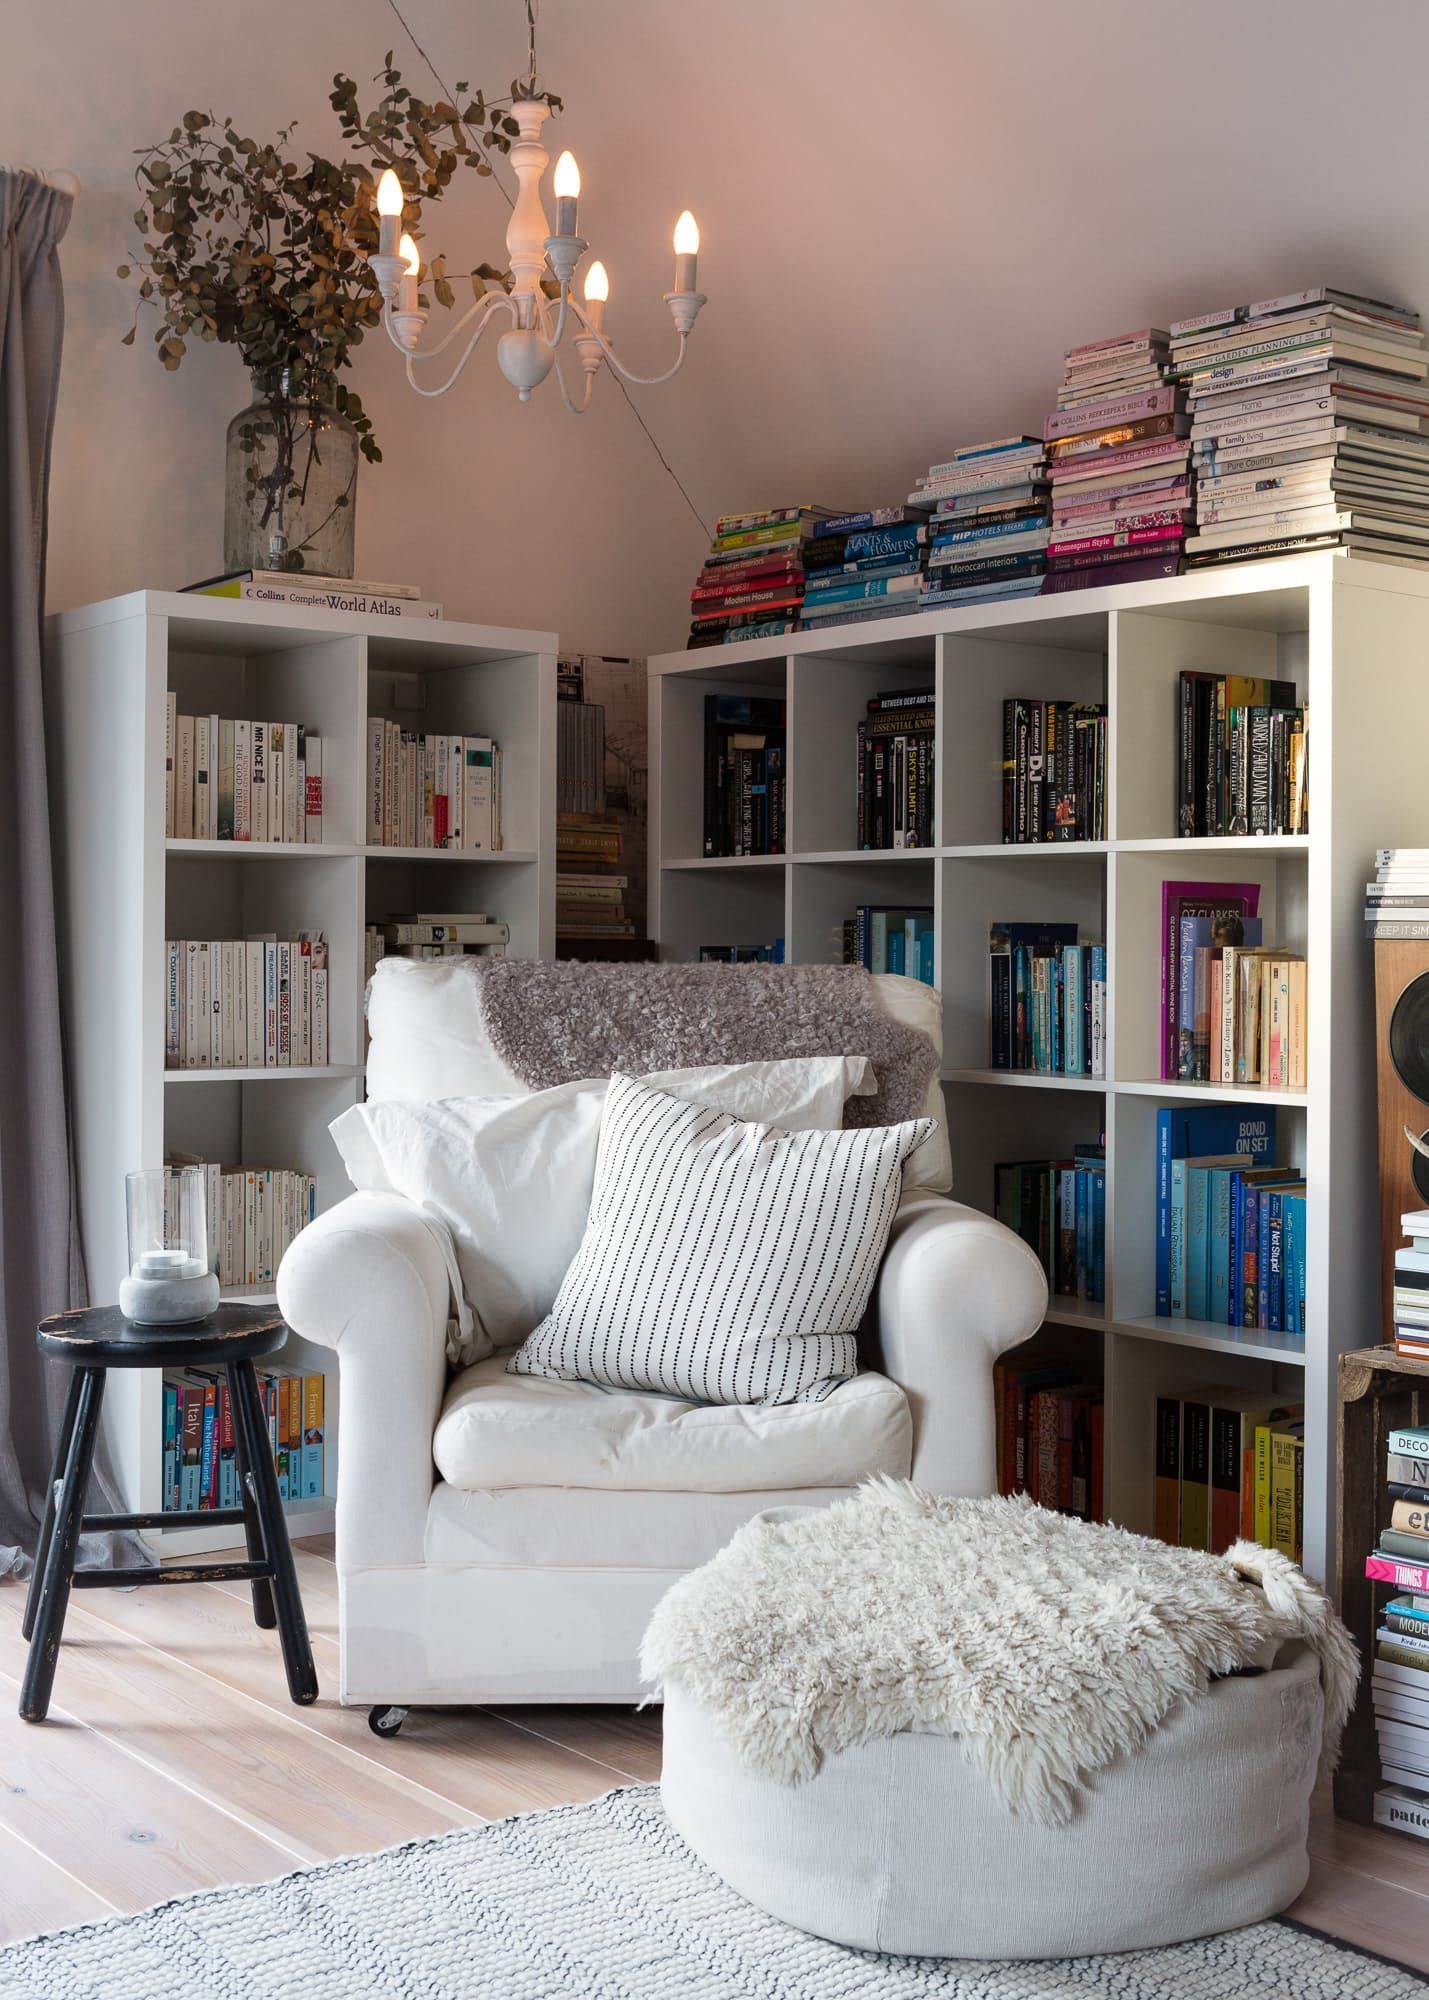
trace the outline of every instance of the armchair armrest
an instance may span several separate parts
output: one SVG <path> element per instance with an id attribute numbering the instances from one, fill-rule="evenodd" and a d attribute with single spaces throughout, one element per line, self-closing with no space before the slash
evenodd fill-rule
<path id="1" fill-rule="evenodd" d="M 876 1313 L 884 1371 L 904 1388 L 912 1411 L 914 1434 L 912 1478 L 931 1491 L 951 1495 L 982 1495 L 997 1491 L 992 1365 L 1000 1353 L 1030 1336 L 1042 1321 L 1049 1297 L 1045 1277 L 1036 1253 L 1012 1231 L 977 1210 L 935 1195 L 905 1198 L 896 1217 L 876 1289 Z"/>
<path id="2" fill-rule="evenodd" d="M 335 1351 L 340 1365 L 340 1444 L 336 1526 L 338 1568 L 343 1573 L 367 1566 L 422 1562 L 425 1526 L 434 1479 L 432 1441 L 445 1387 L 449 1279 L 441 1247 L 414 1205 L 395 1195 L 357 1192 L 311 1223 L 299 1234 L 283 1259 L 277 1277 L 278 1304 L 288 1325 L 305 1339 Z"/>

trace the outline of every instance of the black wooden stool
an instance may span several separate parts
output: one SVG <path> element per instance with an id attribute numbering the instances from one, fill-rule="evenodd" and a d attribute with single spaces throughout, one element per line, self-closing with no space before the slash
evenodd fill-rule
<path id="1" fill-rule="evenodd" d="M 278 1626 L 290 1696 L 296 1704 L 314 1702 L 318 1686 L 253 1358 L 275 1354 L 287 1340 L 287 1327 L 271 1308 L 226 1303 L 199 1325 L 167 1328 L 139 1326 L 125 1319 L 116 1306 L 50 1316 L 38 1328 L 39 1349 L 73 1369 L 22 1628 L 30 1647 L 19 1705 L 21 1719 L 42 1722 L 48 1711 L 70 1589 L 216 1580 L 251 1580 L 255 1623 L 264 1629 Z M 202 1511 L 90 1515 L 83 1513 L 107 1371 L 111 1367 L 206 1367 L 225 1369 L 232 1398 L 241 1507 Z M 75 1552 L 80 1531 L 235 1525 L 245 1528 L 248 1561 L 74 1572 Z"/>

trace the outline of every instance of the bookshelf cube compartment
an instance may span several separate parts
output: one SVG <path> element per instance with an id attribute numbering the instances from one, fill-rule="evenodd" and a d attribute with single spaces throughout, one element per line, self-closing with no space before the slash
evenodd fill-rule
<path id="1" fill-rule="evenodd" d="M 954 847 L 999 845 L 1003 838 L 1002 772 L 1005 702 L 1010 699 L 1103 703 L 1106 698 L 1106 659 L 1101 643 L 1084 650 L 1035 643 L 1018 635 L 994 638 L 948 634 L 941 641 L 939 704 L 942 717 L 939 780 L 941 843 Z"/>
<path id="2" fill-rule="evenodd" d="M 501 750 L 501 817 L 504 848 L 534 854 L 547 834 L 542 822 L 543 803 L 554 794 L 554 724 L 549 712 L 554 694 L 555 657 L 534 663 L 531 656 L 506 656 L 467 646 L 416 647 L 396 639 L 370 642 L 366 686 L 367 717 L 393 721 L 404 731 L 491 737 Z M 362 755 L 364 789 L 361 840 L 370 841 L 367 813 L 369 754 L 365 727 Z"/>
<path id="3" fill-rule="evenodd" d="M 933 912 L 936 936 L 936 866 L 931 857 L 919 858 L 917 850 L 904 850 L 911 858 L 828 862 L 798 861 L 791 870 L 789 956 L 793 963 L 838 963 L 842 961 L 842 928 L 862 904 L 892 910 L 926 910 Z"/>
<path id="4" fill-rule="evenodd" d="M 765 862 L 735 859 L 687 868 L 668 868 L 661 882 L 659 955 L 663 961 L 698 961 L 702 946 L 735 947 L 742 950 L 773 946 L 778 938 L 788 940 L 789 924 L 786 898 L 787 866 L 781 861 Z"/>
<path id="5" fill-rule="evenodd" d="M 922 655 L 896 667 L 875 659 L 799 655 L 790 660 L 789 751 L 792 851 L 804 855 L 858 851 L 858 801 L 861 779 L 857 752 L 859 723 L 867 721 L 867 701 L 876 696 L 906 692 L 932 693 L 936 685 L 932 645 Z M 931 845 L 939 838 L 935 824 Z"/>
<path id="6" fill-rule="evenodd" d="M 788 662 L 781 655 L 732 672 L 726 663 L 703 664 L 651 688 L 652 740 L 661 745 L 651 766 L 651 815 L 652 843 L 668 865 L 704 858 L 705 761 L 705 697 L 712 694 L 786 700 L 788 692 Z"/>
<path id="7" fill-rule="evenodd" d="M 1264 602 L 1234 597 L 1173 611 L 1117 611 L 1111 619 L 1116 720 L 1113 737 L 1115 808 L 1112 830 L 1119 840 L 1175 840 L 1178 836 L 1178 753 L 1179 675 L 1183 671 L 1276 678 L 1293 682 L 1303 700 L 1308 688 L 1308 591 L 1282 591 Z"/>
<path id="8" fill-rule="evenodd" d="M 535 856 L 469 855 L 459 851 L 421 852 L 369 850 L 366 865 L 366 923 L 371 924 L 420 911 L 453 915 L 480 914 L 511 928 L 507 956 L 522 958 L 546 957 L 554 946 L 554 932 L 544 916 L 550 900 L 544 893 L 544 872 Z"/>
<path id="9" fill-rule="evenodd" d="M 360 1062 L 359 1030 L 362 964 L 362 902 L 361 861 L 353 857 L 315 857 L 311 851 L 296 848 L 290 857 L 244 858 L 241 843 L 230 852 L 185 854 L 180 846 L 168 849 L 164 939 L 233 940 L 268 932 L 287 938 L 302 930 L 324 932 L 329 956 L 329 1062 L 337 1066 Z M 163 1051 L 163 947 L 157 965 L 156 1005 L 148 1026 L 157 1035 L 161 1062 Z"/>
<path id="10" fill-rule="evenodd" d="M 944 1085 L 952 1156 L 954 1197 L 991 1215 L 996 1213 L 996 1169 L 1003 1163 L 1070 1158 L 1076 1146 L 1101 1144 L 1106 1126 L 1106 1098 L 1101 1092 L 1001 1087 L 994 1077 L 991 1081 L 946 1080 Z M 1103 1307 L 1088 1304 L 1074 1317 L 1100 1319 Z M 1077 1306 L 1081 1303 L 1064 1298 L 1053 1301 L 1053 1308 Z"/>
<path id="11" fill-rule="evenodd" d="M 364 640 L 265 632 L 255 645 L 255 635 L 204 625 L 195 629 L 174 620 L 168 657 L 167 682 L 180 715 L 218 715 L 221 719 L 296 723 L 318 732 L 321 738 L 324 843 L 349 845 L 361 839 L 363 800 L 358 780 L 361 764 Z"/>
<path id="12" fill-rule="evenodd" d="M 1119 1082 L 1170 1083 L 1162 1075 L 1164 993 L 1163 986 L 1163 883 L 1254 884 L 1259 891 L 1258 910 L 1265 945 L 1282 946 L 1289 953 L 1305 957 L 1310 939 L 1307 848 L 1288 851 L 1278 844 L 1247 841 L 1229 848 L 1193 842 L 1177 843 L 1157 851 L 1118 851 L 1111 862 L 1115 872 L 1115 938 L 1109 964 L 1111 1028 L 1110 1067 Z M 1307 1060 L 1314 1047 L 1316 996 L 1311 990 L 1307 1011 Z M 1186 1087 L 1213 1093 L 1228 1086 L 1205 1084 Z M 1278 1102 L 1286 1093 L 1268 1089 L 1264 1095 Z"/>
<path id="13" fill-rule="evenodd" d="M 164 1152 L 185 1152 L 232 1167 L 290 1169 L 314 1176 L 318 1212 L 323 1212 L 353 1192 L 329 1129 L 333 1120 L 361 1098 L 361 1077 L 306 1077 L 274 1072 L 281 1084 L 265 1078 L 229 1079 L 200 1077 L 166 1089 L 164 1103 Z"/>
<path id="14" fill-rule="evenodd" d="M 1080 942 L 1106 941 L 1106 862 L 1100 855 L 1062 854 L 1055 859 L 1028 858 L 1013 850 L 939 862 L 942 886 L 939 927 L 939 982 L 944 1004 L 944 1064 L 949 1070 L 983 1070 L 989 1066 L 989 933 L 996 922 L 1076 923 Z M 1091 1078 L 1074 1080 L 1098 1088 Z M 1039 1079 L 1055 1085 L 1056 1076 Z"/>

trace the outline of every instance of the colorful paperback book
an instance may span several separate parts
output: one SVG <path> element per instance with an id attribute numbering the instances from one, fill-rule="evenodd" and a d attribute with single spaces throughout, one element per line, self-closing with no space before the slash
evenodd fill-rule
<path id="1" fill-rule="evenodd" d="M 1261 1164 L 1273 1159 L 1276 1140 L 1276 1115 L 1274 1106 L 1250 1108 L 1223 1104 L 1200 1106 L 1161 1106 L 1157 1113 L 1157 1185 L 1156 1312 L 1170 1317 L 1170 1248 L 1171 1166 L 1173 1159 L 1225 1155 L 1247 1155 Z"/>

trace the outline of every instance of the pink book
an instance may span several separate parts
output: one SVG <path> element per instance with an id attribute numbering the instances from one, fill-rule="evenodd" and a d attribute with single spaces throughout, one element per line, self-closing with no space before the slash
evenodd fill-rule
<path id="1" fill-rule="evenodd" d="M 1163 881 L 1161 912 L 1161 1024 L 1162 1030 L 1161 1079 L 1174 1080 L 1178 1074 L 1177 1008 L 1179 988 L 1180 936 L 1181 919 L 1186 916 L 1251 918 L 1258 915 L 1259 887 L 1258 883 Z"/>
<path id="2" fill-rule="evenodd" d="M 1055 491 L 1078 480 L 1105 479 L 1109 474 L 1124 468 L 1130 471 L 1157 465 L 1174 466 L 1179 469 L 1189 465 L 1190 440 L 1158 438 L 1139 445 L 1128 446 L 1096 455 L 1084 460 L 1074 459 L 1053 464 L 1048 469 L 1047 476 Z"/>
<path id="3" fill-rule="evenodd" d="M 1048 556 L 1054 556 L 1136 546 L 1184 538 L 1184 522 L 1179 517 L 1174 522 L 1118 529 L 1110 532 L 1048 542 Z"/>
<path id="4" fill-rule="evenodd" d="M 1178 385 L 1174 383 L 1109 400 L 1104 403 L 1051 413 L 1044 424 L 1044 439 L 1050 440 L 1087 434 L 1103 428 L 1148 416 L 1174 412 L 1180 391 Z"/>
<path id="5" fill-rule="evenodd" d="M 1417 1593 L 1429 1593 L 1429 1566 L 1405 1562 L 1393 1557 L 1375 1553 L 1366 1558 L 1365 1571 L 1367 1579 L 1389 1583 L 1401 1589 Z"/>

